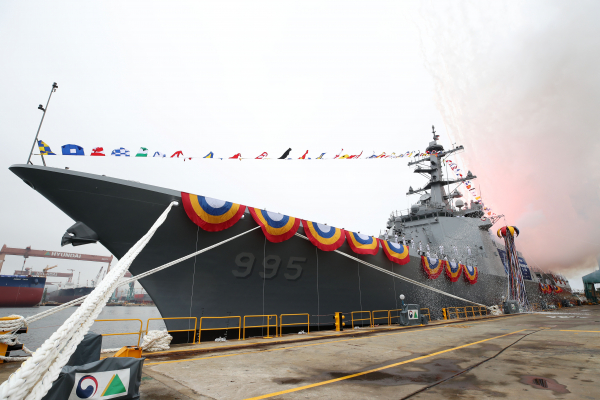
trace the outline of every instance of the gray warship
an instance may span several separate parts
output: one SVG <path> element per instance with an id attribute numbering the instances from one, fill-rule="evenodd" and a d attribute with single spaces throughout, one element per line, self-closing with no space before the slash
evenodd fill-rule
<path id="1" fill-rule="evenodd" d="M 442 308 L 468 306 L 472 304 L 416 285 L 369 267 L 333 251 L 322 251 L 305 239 L 295 236 L 280 243 L 268 242 L 261 230 L 257 229 L 205 253 L 139 280 L 164 317 L 189 317 L 299 314 L 308 313 L 312 331 L 333 325 L 333 312 L 396 310 L 402 306 L 398 296 L 404 293 L 407 301 L 429 309 L 433 318 L 442 318 Z M 444 177 L 442 163 L 443 158 L 464 149 L 462 145 L 445 151 L 435 133 L 427 148 L 429 155 L 412 160 L 408 165 L 428 179 L 426 185 L 416 190 L 409 188 L 407 195 L 420 195 L 419 201 L 406 211 L 392 213 L 379 239 L 406 242 L 409 252 L 409 262 L 400 266 L 387 258 L 381 248 L 376 255 L 354 254 L 347 241 L 338 250 L 384 269 L 469 301 L 489 305 L 500 304 L 507 291 L 507 277 L 504 247 L 493 238 L 492 226 L 497 221 L 485 218 L 482 206 L 473 202 L 465 205 L 458 190 L 450 187 L 476 178 L 470 171 L 464 178 L 450 179 Z M 129 272 L 136 275 L 249 230 L 258 225 L 247 210 L 239 221 L 227 229 L 216 232 L 203 231 L 189 218 L 183 207 L 181 192 L 131 181 L 69 170 L 25 164 L 10 166 L 11 171 L 76 222 L 62 238 L 62 244 L 81 245 L 98 241 L 119 259 L 143 236 L 158 217 L 173 200 L 181 205 L 173 209 L 165 222 L 130 267 Z M 427 255 L 476 267 L 479 276 L 474 284 L 462 279 L 452 282 L 443 275 L 431 280 L 423 271 L 422 258 Z M 539 286 L 541 276 L 531 272 L 521 253 L 521 266 L 530 303 L 544 301 Z M 188 321 L 166 320 L 168 330 L 189 329 Z M 203 322 L 203 327 L 223 327 L 223 320 Z M 232 319 L 226 323 L 235 326 L 238 320 Z M 300 226 L 297 233 L 304 234 L 304 227 Z"/>

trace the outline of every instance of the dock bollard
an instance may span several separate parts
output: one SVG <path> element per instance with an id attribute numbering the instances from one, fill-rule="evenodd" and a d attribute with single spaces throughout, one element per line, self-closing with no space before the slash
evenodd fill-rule
<path id="1" fill-rule="evenodd" d="M 334 316 L 335 326 L 335 330 L 338 331 L 343 331 L 343 326 L 344 328 L 345 324 L 343 321 L 344 318 L 345 320 L 345 316 L 340 312 L 335 312 Z"/>

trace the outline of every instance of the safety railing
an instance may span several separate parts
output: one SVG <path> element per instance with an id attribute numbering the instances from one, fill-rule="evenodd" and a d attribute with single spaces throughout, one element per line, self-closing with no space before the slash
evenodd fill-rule
<path id="1" fill-rule="evenodd" d="M 351 313 L 352 329 L 354 329 L 354 322 L 363 321 L 369 321 L 369 326 L 373 325 L 372 324 L 372 319 L 371 321 L 372 316 L 371 311 L 352 311 Z M 354 318 L 354 314 L 364 314 L 366 313 L 370 316 L 367 318 L 360 318 L 356 319 Z"/>
<path id="2" fill-rule="evenodd" d="M 195 334 L 197 326 L 197 317 L 172 317 L 170 318 L 150 318 L 147 320 L 147 324 L 146 328 L 145 333 L 147 336 L 149 329 L 149 324 L 151 320 L 164 320 L 185 319 L 193 319 L 194 321 L 194 328 L 192 329 L 169 330 L 166 332 L 193 332 L 193 340 L 192 344 L 195 344 L 195 340 L 196 334 Z"/>
<path id="3" fill-rule="evenodd" d="M 388 318 L 390 322 L 389 321 L 390 326 L 392 323 L 392 319 L 397 318 L 399 324 L 400 312 L 403 310 L 401 309 L 396 309 L 392 310 L 389 310 L 388 313 Z M 397 315 L 392 315 L 393 312 L 397 312 Z"/>
<path id="4" fill-rule="evenodd" d="M 267 336 L 263 338 L 273 338 L 269 336 L 270 332 L 270 327 L 273 326 L 275 329 L 275 336 L 277 336 L 277 333 L 278 319 L 277 315 L 246 315 L 243 319 L 243 340 L 245 340 L 245 332 L 247 328 L 258 328 L 267 327 Z M 267 317 L 267 325 L 247 326 L 246 325 L 246 318 L 261 318 L 262 316 L 262 318 Z M 275 317 L 275 325 L 271 325 L 270 326 L 270 321 L 272 317 Z"/>
<path id="5" fill-rule="evenodd" d="M 281 338 L 282 334 L 282 327 L 285 326 L 302 326 L 306 324 L 304 323 L 292 323 L 284 324 L 283 322 L 283 318 L 284 316 L 288 317 L 295 316 L 306 316 L 307 318 L 307 323 L 306 321 L 307 329 L 307 334 L 310 333 L 310 314 L 306 313 L 307 314 L 281 314 L 279 318 L 279 335 Z"/>
<path id="6" fill-rule="evenodd" d="M 382 320 L 380 319 L 386 320 L 387 324 L 387 325 L 391 325 L 390 318 L 390 314 L 389 310 L 376 310 L 371 312 L 372 317 L 371 320 L 371 325 L 374 326 L 375 326 L 375 320 Z M 384 317 L 375 317 L 376 313 L 380 313 L 382 312 L 386 314 Z"/>
<path id="7" fill-rule="evenodd" d="M 487 315 L 487 308 L 482 306 L 468 306 L 464 307 L 448 307 L 443 309 L 444 320 L 453 319 L 453 314 L 455 319 L 464 318 L 469 320 L 469 316 L 473 318 L 479 316 L 483 316 Z"/>
<path id="8" fill-rule="evenodd" d="M 201 338 L 201 332 L 203 331 L 214 330 L 226 330 L 237 329 L 238 331 L 238 340 L 241 339 L 241 335 L 242 323 L 241 316 L 227 316 L 223 317 L 201 317 L 200 319 L 198 333 L 198 341 L 200 344 Z M 203 318 L 204 320 L 213 319 L 238 319 L 238 326 L 236 327 L 212 328 L 202 328 L 202 322 Z"/>
<path id="9" fill-rule="evenodd" d="M 110 333 L 100 334 L 103 336 L 108 336 L 129 335 L 138 335 L 137 347 L 138 346 L 139 346 L 143 329 L 143 323 L 141 319 L 96 319 L 98 320 L 94 320 L 94 322 L 106 322 L 127 321 L 139 321 L 140 323 L 140 328 L 138 332 L 134 332 L 114 333 Z"/>
<path id="10" fill-rule="evenodd" d="M 430 321 L 431 323 L 431 317 L 429 308 L 420 308 L 420 311 L 421 315 L 427 315 L 429 323 Z M 424 310 L 428 311 L 425 313 L 422 311 Z"/>

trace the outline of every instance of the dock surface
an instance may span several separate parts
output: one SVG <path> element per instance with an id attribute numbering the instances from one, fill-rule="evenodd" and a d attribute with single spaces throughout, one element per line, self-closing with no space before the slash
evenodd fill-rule
<path id="1" fill-rule="evenodd" d="M 353 330 L 312 332 L 308 335 L 285 335 L 281 338 L 238 340 L 174 346 L 167 352 L 145 354 L 141 392 L 142 399 L 317 399 L 440 399 L 524 398 L 531 399 L 600 399 L 598 380 L 600 373 L 600 306 L 583 306 L 550 312 L 466 320 L 436 321 L 426 326 L 412 327 L 386 326 Z M 0 381 L 6 379 L 8 371 L 19 366 L 14 365 L 0 370 Z"/>
<path id="2" fill-rule="evenodd" d="M 600 370 L 600 307 L 584 306 L 546 313 L 526 314 L 489 319 L 433 323 L 427 326 L 410 329 L 384 327 L 336 332 L 330 331 L 299 335 L 275 339 L 254 339 L 242 342 L 213 343 L 211 347 L 224 349 L 203 354 L 167 353 L 163 356 L 156 354 L 145 362 L 142 389 L 143 399 L 309 399 L 313 398 L 342 399 L 431 399 L 448 398 L 477 399 L 494 397 L 540 399 L 556 398 L 599 399 L 600 393 L 597 383 Z"/>

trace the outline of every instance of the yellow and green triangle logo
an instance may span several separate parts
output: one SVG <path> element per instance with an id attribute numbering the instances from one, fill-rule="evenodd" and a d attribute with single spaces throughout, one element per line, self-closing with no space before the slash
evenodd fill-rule
<path id="1" fill-rule="evenodd" d="M 115 374 L 111 379 L 101 396 L 101 397 L 106 396 L 118 394 L 127 392 L 127 390 L 123 384 L 121 380 L 117 374 Z"/>

